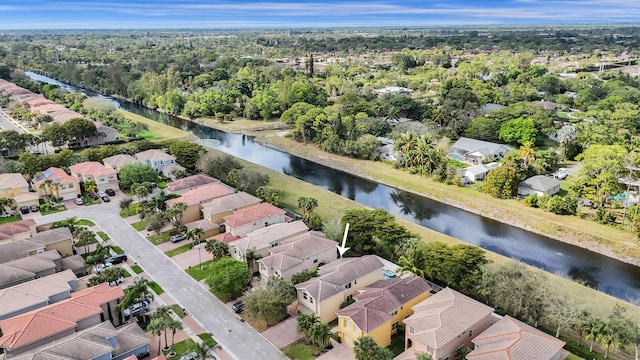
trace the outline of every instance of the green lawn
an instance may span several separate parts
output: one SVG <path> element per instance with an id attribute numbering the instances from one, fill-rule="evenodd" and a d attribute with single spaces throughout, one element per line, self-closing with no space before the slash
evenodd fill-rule
<path id="1" fill-rule="evenodd" d="M 132 223 L 131 226 L 138 231 L 141 231 L 145 229 L 146 225 L 144 221 L 137 221 L 139 222 Z"/>
<path id="2" fill-rule="evenodd" d="M 186 244 L 177 248 L 167 251 L 165 253 L 168 257 L 172 257 L 179 254 L 183 253 L 190 250 L 193 244 L 189 243 L 187 244 Z"/>
<path id="3" fill-rule="evenodd" d="M 131 269 L 137 274 L 139 274 L 143 272 L 144 270 L 138 265 L 135 265 L 131 266 Z"/>
<path id="4" fill-rule="evenodd" d="M 19 221 L 23 220 L 22 219 L 21 215 L 18 215 L 14 216 L 4 217 L 0 218 L 0 224 L 4 224 Z"/>
<path id="5" fill-rule="evenodd" d="M 183 310 L 179 305 L 175 304 L 169 306 L 175 314 L 181 318 L 181 319 L 185 317 L 186 315 Z"/>
<path id="6" fill-rule="evenodd" d="M 100 231 L 96 233 L 100 236 L 101 239 L 105 241 L 109 240 L 109 236 L 104 232 L 103 231 Z"/>
<path id="7" fill-rule="evenodd" d="M 217 344 L 217 343 L 212 337 L 209 333 L 205 333 L 201 334 L 196 335 L 208 346 L 212 348 L 216 346 Z"/>
<path id="8" fill-rule="evenodd" d="M 149 288 L 150 288 L 158 295 L 160 295 L 165 292 L 164 291 L 155 281 L 153 281 L 149 283 Z"/>
<path id="9" fill-rule="evenodd" d="M 171 236 L 171 229 L 160 234 L 160 238 L 155 234 L 148 237 L 146 238 L 151 242 L 156 245 L 169 241 Z"/>
<path id="10" fill-rule="evenodd" d="M 135 215 L 138 213 L 140 206 L 140 204 L 139 203 L 135 203 L 129 206 L 129 212 L 128 214 L 127 209 L 122 209 L 119 214 L 121 218 L 126 218 L 126 217 Z"/>
<path id="11" fill-rule="evenodd" d="M 188 132 L 166 125 L 136 114 L 123 110 L 118 111 L 125 117 L 134 121 L 146 124 L 148 126 L 148 130 L 141 132 L 142 136 L 153 141 L 161 141 L 170 140 L 187 139 L 193 137 Z"/>
<path id="12" fill-rule="evenodd" d="M 65 211 L 67 210 L 66 206 L 62 205 L 57 205 L 54 207 L 52 207 L 47 210 L 41 210 L 41 214 L 43 215 L 47 215 L 56 213 L 60 212 Z"/>
<path id="13" fill-rule="evenodd" d="M 318 347 L 311 345 L 305 344 L 304 339 L 301 339 L 296 342 L 284 348 L 283 351 L 289 358 L 299 360 L 312 360 L 317 357 L 313 354 L 318 354 L 320 351 Z"/>
<path id="14" fill-rule="evenodd" d="M 86 244 L 85 243 L 84 241 L 78 241 L 74 244 L 77 246 L 86 246 L 84 245 L 96 243 L 99 241 L 94 237 L 92 237 L 90 241 Z"/>
<path id="15" fill-rule="evenodd" d="M 582 358 L 573 354 L 569 354 L 567 358 L 565 359 L 568 360 L 584 360 L 584 358 Z"/>
<path id="16" fill-rule="evenodd" d="M 90 220 L 84 219 L 80 219 L 79 221 L 78 219 L 77 225 L 86 226 L 93 226 L 96 224 Z"/>
<path id="17" fill-rule="evenodd" d="M 202 263 L 202 267 L 201 267 L 197 265 L 192 267 L 188 269 L 186 269 L 186 272 L 191 276 L 198 281 L 203 279 L 207 277 L 209 274 L 208 268 L 212 263 L 213 265 L 214 260 L 210 260 Z"/>
<path id="18" fill-rule="evenodd" d="M 121 255 L 119 254 L 124 254 L 124 250 L 120 247 L 118 246 L 114 246 L 113 249 L 116 254 Z"/>
<path id="19" fill-rule="evenodd" d="M 174 346 L 174 350 L 177 354 L 172 358 L 174 359 L 178 359 L 183 355 L 191 351 L 195 348 L 196 344 L 195 343 L 192 339 L 189 338 L 175 344 Z M 162 351 L 167 355 L 168 351 L 166 352 Z M 169 338 L 169 342 L 171 341 Z"/>
<path id="20" fill-rule="evenodd" d="M 391 336 L 391 343 L 388 347 L 392 352 L 394 356 L 394 357 L 398 355 L 404 351 L 405 339 L 404 332 L 399 331 Z"/>

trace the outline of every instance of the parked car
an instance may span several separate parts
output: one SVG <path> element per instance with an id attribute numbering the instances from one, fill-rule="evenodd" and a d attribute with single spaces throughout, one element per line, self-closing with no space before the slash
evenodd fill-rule
<path id="1" fill-rule="evenodd" d="M 171 236 L 170 239 L 171 242 L 176 243 L 186 239 L 186 233 L 179 233 L 181 234 L 176 234 Z"/>
<path id="2" fill-rule="evenodd" d="M 84 203 L 83 199 L 81 198 L 77 198 L 74 200 L 75 204 L 79 205 L 83 205 Z"/>
<path id="3" fill-rule="evenodd" d="M 114 287 L 118 285 L 123 283 L 124 281 L 124 276 L 123 278 L 122 276 L 117 279 L 118 280 L 112 281 L 108 284 L 112 287 Z"/>
<path id="4" fill-rule="evenodd" d="M 197 360 L 200 358 L 198 354 L 196 352 L 192 351 L 180 357 L 179 360 Z"/>
<path id="5" fill-rule="evenodd" d="M 38 206 L 34 205 L 31 205 L 30 207 L 30 211 L 33 212 L 38 212 L 39 210 Z"/>
<path id="6" fill-rule="evenodd" d="M 97 193 L 100 198 L 101 196 L 101 198 L 107 195 L 104 191 L 98 191 L 98 193 Z"/>
<path id="7" fill-rule="evenodd" d="M 113 264 L 117 264 L 122 263 L 127 261 L 128 259 L 126 254 L 120 254 L 116 255 L 107 259 L 107 262 Z"/>
<path id="8" fill-rule="evenodd" d="M 108 268 L 114 267 L 113 266 L 113 264 L 109 262 L 107 262 L 103 264 L 100 264 L 94 268 L 93 272 L 96 274 L 100 274 L 100 273 Z"/>
<path id="9" fill-rule="evenodd" d="M 137 316 L 142 314 L 149 310 L 149 303 L 145 301 L 141 301 L 133 304 L 128 308 L 124 309 L 123 313 L 125 317 L 133 316 Z"/>
<path id="10" fill-rule="evenodd" d="M 560 168 L 553 174 L 554 178 L 561 180 L 565 179 L 568 175 L 568 170 L 565 168 Z"/>
<path id="11" fill-rule="evenodd" d="M 106 188 L 105 193 L 110 196 L 115 196 L 115 191 L 112 189 L 107 189 Z"/>
<path id="12" fill-rule="evenodd" d="M 21 213 L 24 214 L 28 214 L 30 211 L 28 206 L 21 206 L 20 209 Z"/>
<path id="13" fill-rule="evenodd" d="M 245 305 L 243 302 L 244 301 L 236 301 L 232 306 L 232 310 L 236 313 L 241 313 L 244 311 Z"/>
<path id="14" fill-rule="evenodd" d="M 101 197 L 101 198 L 103 202 L 110 202 L 110 198 L 106 195 L 104 196 Z"/>

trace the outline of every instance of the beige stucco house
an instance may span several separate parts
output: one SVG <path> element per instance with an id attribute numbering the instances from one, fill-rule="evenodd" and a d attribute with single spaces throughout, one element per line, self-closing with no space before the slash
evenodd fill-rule
<path id="1" fill-rule="evenodd" d="M 149 165 L 156 170 L 159 174 L 164 167 L 177 163 L 175 157 L 157 149 L 150 149 L 135 154 L 135 158 L 139 161 Z"/>
<path id="2" fill-rule="evenodd" d="M 80 186 L 80 181 L 77 177 L 69 175 L 63 170 L 55 167 L 51 167 L 42 173 L 36 176 L 33 181 L 34 187 L 39 193 L 42 196 L 53 195 L 61 197 L 65 200 L 71 200 L 79 197 L 81 193 Z M 50 184 L 47 184 L 47 180 L 51 180 Z"/>
<path id="3" fill-rule="evenodd" d="M 104 166 L 116 170 L 118 173 L 124 166 L 138 162 L 133 156 L 126 154 L 119 154 L 103 159 Z"/>
<path id="4" fill-rule="evenodd" d="M 307 232 L 309 228 L 301 221 L 293 221 L 295 222 L 274 224 L 254 231 L 247 234 L 247 236 L 229 243 L 230 253 L 233 258 L 241 261 L 245 261 L 247 251 L 251 250 L 262 257 L 268 256 L 270 249 L 282 244 L 285 240 L 294 236 Z"/>
<path id="5" fill-rule="evenodd" d="M 340 305 L 346 301 L 351 300 L 358 291 L 371 284 L 383 278 L 384 265 L 374 254 L 355 258 L 341 258 L 322 266 L 318 270 L 319 276 L 302 283 L 295 285 L 299 306 L 298 311 L 304 314 L 315 313 L 323 323 L 328 323 L 337 318 L 336 312 L 340 309 Z"/>
<path id="6" fill-rule="evenodd" d="M 117 177 L 117 172 L 115 169 L 109 168 L 97 162 L 82 162 L 69 167 L 72 176 L 74 176 L 84 183 L 91 181 L 95 182 L 99 191 L 103 191 L 108 189 L 119 190 L 119 181 Z"/>
<path id="7" fill-rule="evenodd" d="M 21 173 L 5 173 L 0 175 L 0 198 L 10 198 L 14 199 L 18 207 L 35 205 L 39 206 L 39 195 L 35 192 L 30 192 L 28 184 Z"/>
<path id="8" fill-rule="evenodd" d="M 250 232 L 275 224 L 285 222 L 286 218 L 285 211 L 268 203 L 262 203 L 240 209 L 231 214 L 223 217 L 226 231 L 234 236 L 241 237 L 246 235 Z"/>
<path id="9" fill-rule="evenodd" d="M 203 207 L 215 199 L 221 197 L 234 193 L 234 189 L 222 183 L 212 183 L 196 188 L 192 189 L 182 194 L 180 197 L 169 200 L 166 203 L 167 207 L 171 207 L 178 203 L 184 203 L 187 207 L 183 214 L 182 221 L 182 225 L 199 220 L 203 218 L 201 212 Z"/>
<path id="10" fill-rule="evenodd" d="M 231 214 L 236 211 L 261 203 L 262 200 L 245 192 L 238 192 L 211 200 L 211 201 L 203 205 L 202 211 L 204 219 L 207 219 L 211 222 L 221 224 L 224 222 L 224 217 Z"/>

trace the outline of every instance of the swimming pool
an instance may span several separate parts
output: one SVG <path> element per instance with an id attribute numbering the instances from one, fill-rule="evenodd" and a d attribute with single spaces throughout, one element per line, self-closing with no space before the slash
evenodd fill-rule
<path id="1" fill-rule="evenodd" d="M 459 161 L 462 161 L 462 159 L 460 155 L 453 153 L 449 153 L 447 156 L 448 158 Z"/>

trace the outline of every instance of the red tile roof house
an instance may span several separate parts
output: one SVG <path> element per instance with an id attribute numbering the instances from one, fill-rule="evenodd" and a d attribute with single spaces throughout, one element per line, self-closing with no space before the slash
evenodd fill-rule
<path id="1" fill-rule="evenodd" d="M 337 318 L 336 312 L 340 309 L 340 305 L 346 301 L 351 299 L 363 288 L 383 278 L 384 264 L 374 255 L 368 255 L 355 258 L 341 258 L 322 266 L 318 270 L 319 276 L 295 285 L 299 306 L 299 312 L 304 314 L 315 313 L 323 323 L 329 323 Z"/>
<path id="2" fill-rule="evenodd" d="M 262 281 L 265 285 L 269 278 L 273 276 L 277 276 L 290 281 L 292 274 L 316 269 L 322 264 L 330 263 L 338 258 L 337 251 L 336 242 L 326 237 L 324 233 L 317 231 L 310 231 L 291 238 L 285 239 L 281 245 L 271 248 L 268 256 L 258 260 L 260 276 Z"/>
<path id="3" fill-rule="evenodd" d="M 117 171 L 111 168 L 106 167 L 98 162 L 82 162 L 69 167 L 72 176 L 74 176 L 84 182 L 93 181 L 96 183 L 98 191 L 103 191 L 108 189 L 119 190 L 119 181 L 117 177 Z"/>
<path id="4" fill-rule="evenodd" d="M 205 174 L 197 174 L 177 180 L 171 183 L 167 184 L 166 189 L 167 192 L 171 192 L 181 194 L 189 190 L 205 185 L 213 183 L 220 183 L 220 180 L 212 177 Z M 105 160 L 105 166 L 106 164 L 106 159 Z"/>
<path id="5" fill-rule="evenodd" d="M 234 193 L 234 189 L 222 183 L 212 183 L 188 191 L 182 194 L 180 197 L 168 200 L 166 203 L 167 208 L 171 207 L 178 203 L 185 203 L 187 207 L 183 214 L 181 221 L 182 225 L 202 219 L 202 208 L 215 199 Z"/>
<path id="6" fill-rule="evenodd" d="M 396 357 L 395 360 L 415 360 L 418 353 L 425 353 L 435 359 L 455 359 L 458 348 L 463 347 L 472 348 L 472 339 L 491 325 L 491 315 L 494 309 L 449 288 L 445 288 L 434 295 L 413 307 L 414 314 L 403 320 L 406 326 L 405 337 L 405 351 Z"/>
<path id="7" fill-rule="evenodd" d="M 60 186 L 53 192 L 65 200 L 72 200 L 76 198 L 80 195 L 80 181 L 77 177 L 69 175 L 62 169 L 54 167 L 51 167 L 40 174 L 33 179 L 34 188 L 39 192 L 41 196 L 46 196 L 48 191 L 44 188 L 40 189 L 40 185 L 42 184 L 47 180 L 51 180 Z"/>
<path id="8" fill-rule="evenodd" d="M 119 326 L 121 321 L 114 307 L 120 302 L 124 295 L 123 290 L 119 287 L 111 287 L 105 283 L 97 286 L 73 293 L 70 299 L 64 300 L 30 312 L 0 321 L 0 327 L 3 335 L 0 339 L 0 345 L 4 350 L 6 358 L 10 358 L 51 342 L 72 335 L 77 332 L 99 324 L 107 319 Z"/>
<path id="9" fill-rule="evenodd" d="M 36 225 L 35 220 L 31 219 L 24 220 L 0 225 L 0 244 L 8 243 L 13 241 L 25 239 L 30 237 L 36 233 Z"/>
<path id="10" fill-rule="evenodd" d="M 245 236 L 250 232 L 273 224 L 282 223 L 286 221 L 285 211 L 268 203 L 261 203 L 259 204 L 238 210 L 234 213 L 223 217 L 226 232 L 239 237 Z"/>
<path id="11" fill-rule="evenodd" d="M 507 315 L 503 318 L 478 335 L 473 340 L 474 345 L 474 350 L 465 356 L 469 360 L 528 360 L 532 359 L 541 360 L 564 360 L 570 353 L 563 349 L 565 342 L 551 336 L 522 322 Z"/>

